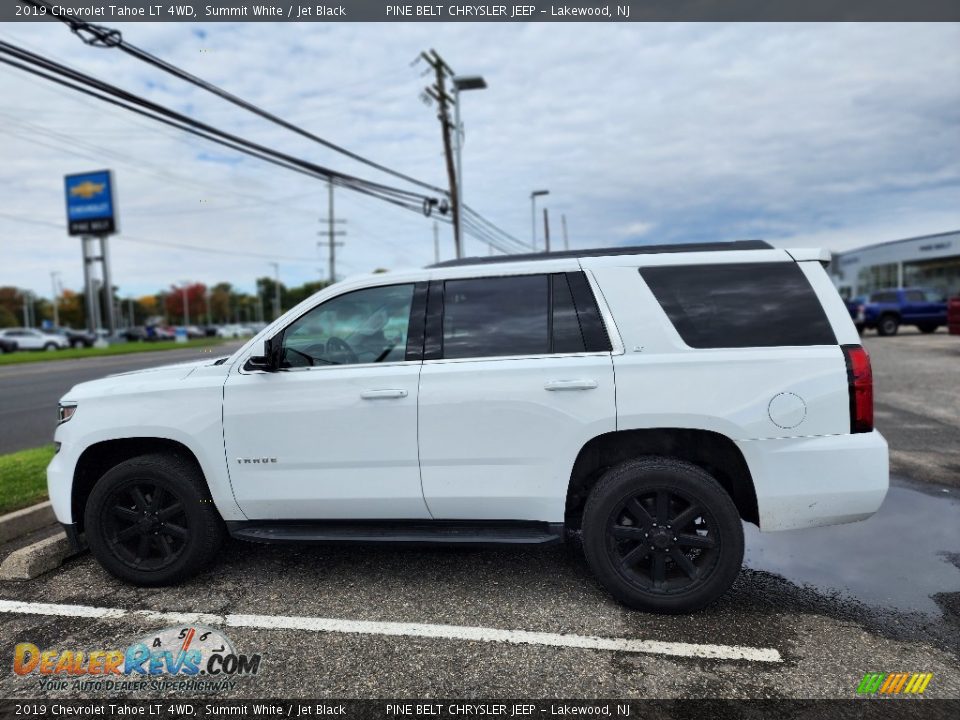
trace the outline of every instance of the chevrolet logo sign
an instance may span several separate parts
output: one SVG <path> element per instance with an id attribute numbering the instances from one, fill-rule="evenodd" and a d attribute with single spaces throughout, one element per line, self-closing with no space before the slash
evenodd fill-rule
<path id="1" fill-rule="evenodd" d="M 106 183 L 95 183 L 89 180 L 87 180 L 70 188 L 69 192 L 71 197 L 79 197 L 88 200 L 105 191 Z"/>

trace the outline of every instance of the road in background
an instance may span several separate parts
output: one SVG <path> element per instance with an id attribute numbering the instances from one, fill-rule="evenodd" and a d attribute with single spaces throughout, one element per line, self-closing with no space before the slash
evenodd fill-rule
<path id="1" fill-rule="evenodd" d="M 161 351 L 70 360 L 18 364 L 0 367 L 0 454 L 36 447 L 52 441 L 56 420 L 56 410 L 59 399 L 75 384 L 123 372 L 231 354 L 241 344 L 233 342 L 211 347 Z"/>

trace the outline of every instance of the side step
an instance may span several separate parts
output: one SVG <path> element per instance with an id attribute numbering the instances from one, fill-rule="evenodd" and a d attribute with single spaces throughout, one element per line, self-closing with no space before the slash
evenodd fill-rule
<path id="1" fill-rule="evenodd" d="M 548 544 L 563 542 L 563 523 L 528 522 L 495 522 L 399 521 L 376 523 L 368 522 L 314 521 L 249 521 L 227 523 L 231 536 L 238 539 L 262 543 L 308 543 L 329 544 L 352 543 L 395 543 L 421 545 L 461 545 Z"/>

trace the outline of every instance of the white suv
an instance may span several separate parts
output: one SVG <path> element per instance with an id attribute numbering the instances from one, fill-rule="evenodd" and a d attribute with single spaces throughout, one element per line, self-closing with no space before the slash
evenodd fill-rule
<path id="1" fill-rule="evenodd" d="M 56 455 L 48 469 L 49 490 L 57 516 L 75 542 L 85 541 L 106 570 L 135 584 L 152 585 L 181 581 L 215 558 L 226 536 L 261 542 L 551 543 L 579 533 L 588 562 L 608 592 L 634 608 L 677 613 L 702 607 L 729 589 L 743 561 L 743 520 L 773 531 L 863 520 L 878 510 L 888 488 L 888 445 L 874 429 L 871 368 L 848 312 L 824 270 L 828 256 L 822 251 L 773 249 L 764 242 L 618 249 L 448 263 L 419 271 L 371 275 L 330 286 L 276 320 L 230 357 L 119 375 L 75 386 L 61 401 Z"/>

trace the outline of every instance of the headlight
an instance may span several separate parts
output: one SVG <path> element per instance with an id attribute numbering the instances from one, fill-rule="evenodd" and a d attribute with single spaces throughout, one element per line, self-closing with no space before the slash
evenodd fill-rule
<path id="1" fill-rule="evenodd" d="M 58 407 L 58 424 L 61 424 L 70 420 L 76 412 L 77 406 L 76 404 L 60 404 Z"/>

